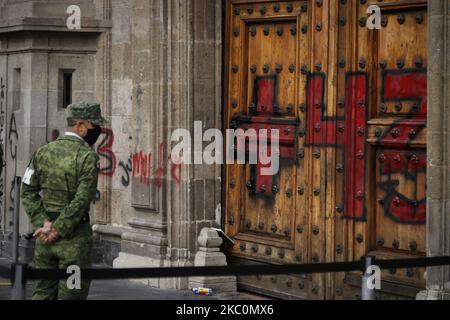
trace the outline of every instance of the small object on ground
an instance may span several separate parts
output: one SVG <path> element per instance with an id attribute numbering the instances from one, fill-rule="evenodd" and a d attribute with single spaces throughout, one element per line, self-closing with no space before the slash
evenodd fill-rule
<path id="1" fill-rule="evenodd" d="M 210 288 L 193 288 L 192 290 L 194 294 L 199 295 L 212 296 L 213 294 L 213 290 Z"/>

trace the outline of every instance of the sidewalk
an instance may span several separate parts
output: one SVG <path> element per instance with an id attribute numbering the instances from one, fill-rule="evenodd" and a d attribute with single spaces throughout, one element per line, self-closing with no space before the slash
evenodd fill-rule
<path id="1" fill-rule="evenodd" d="M 128 280 L 102 280 L 100 281 L 92 281 L 90 292 L 88 300 L 267 300 L 268 298 L 243 292 L 239 292 L 234 294 L 222 294 L 211 296 L 199 296 L 194 294 L 190 291 L 186 291 L 159 289 L 146 286 L 137 282 Z M 9 279 L 0 278 L 0 300 L 10 300 L 11 288 Z M 31 299 L 32 289 L 32 284 L 27 285 L 27 299 Z M 9 265 L 7 260 L 0 258 L 0 265 Z"/>

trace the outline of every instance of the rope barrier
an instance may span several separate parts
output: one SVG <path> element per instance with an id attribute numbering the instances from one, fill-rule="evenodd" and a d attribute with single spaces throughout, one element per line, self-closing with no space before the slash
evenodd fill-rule
<path id="1" fill-rule="evenodd" d="M 358 261 L 310 264 L 268 265 L 224 266 L 198 267 L 184 267 L 144 268 L 112 269 L 81 269 L 80 278 L 84 280 L 136 279 L 143 278 L 171 278 L 205 276 L 230 276 L 267 275 L 296 274 L 300 275 L 318 273 L 327 273 L 357 271 L 363 271 L 361 291 L 362 300 L 374 300 L 374 290 L 369 288 L 367 282 L 370 278 L 371 274 L 367 271 L 370 266 L 376 266 L 382 269 L 441 266 L 450 265 L 450 256 L 438 257 L 405 259 L 387 260 L 377 260 L 373 257 L 367 256 Z M 25 264 L 12 264 L 10 270 L 0 266 L 0 276 L 10 277 L 12 285 L 12 300 L 24 300 L 26 296 L 26 283 L 30 280 L 66 280 L 70 276 L 65 269 L 38 269 L 30 268 Z"/>
<path id="2" fill-rule="evenodd" d="M 347 271 L 363 270 L 362 263 L 358 261 L 356 262 L 330 263 L 319 264 L 295 265 L 273 265 L 243 266 L 229 266 L 207 267 L 151 268 L 110 269 L 87 269 L 81 270 L 81 275 L 82 279 L 122 279 L 155 278 L 182 277 L 209 276 L 228 276 L 233 275 L 238 276 L 253 275 L 257 274 L 264 275 L 293 274 L 300 274 Z M 26 273 L 27 279 L 60 280 L 67 279 L 67 274 L 65 270 L 58 270 L 28 269 Z"/>
<path id="3" fill-rule="evenodd" d="M 443 266 L 450 265 L 450 256 L 443 256 L 439 257 L 418 258 L 406 259 L 382 260 L 374 260 L 374 265 L 376 265 L 382 269 L 391 269 L 395 268 L 397 269 L 417 267 L 424 267 Z"/>
<path id="4" fill-rule="evenodd" d="M 228 276 L 269 275 L 292 274 L 303 274 L 326 273 L 357 271 L 364 272 L 365 264 L 363 259 L 359 261 L 310 264 L 268 265 L 240 266 L 186 267 L 142 268 L 114 269 L 81 269 L 81 278 L 88 280 L 128 279 L 151 278 L 186 277 L 207 276 Z M 381 269 L 398 269 L 416 267 L 424 267 L 450 265 L 450 256 L 446 257 L 438 257 L 390 260 L 373 260 L 373 265 L 377 266 Z M 64 269 L 39 269 L 27 268 L 24 275 L 27 280 L 63 280 L 67 279 L 68 275 Z"/>

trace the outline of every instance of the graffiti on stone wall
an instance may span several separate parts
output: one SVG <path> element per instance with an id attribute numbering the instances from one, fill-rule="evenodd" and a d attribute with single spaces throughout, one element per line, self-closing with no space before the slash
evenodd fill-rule
<path id="1" fill-rule="evenodd" d="M 19 136 L 16 122 L 15 113 L 12 113 L 9 124 L 8 136 L 9 148 L 10 156 L 13 162 L 14 169 L 13 178 L 11 182 L 10 198 L 11 202 L 10 201 L 9 211 L 12 213 L 14 210 L 14 205 L 15 183 L 14 178 L 17 174 L 17 168 L 18 162 L 17 164 L 18 159 L 17 155 Z"/>
<path id="2" fill-rule="evenodd" d="M 113 151 L 112 152 L 112 147 L 114 143 L 114 134 L 112 129 L 107 128 L 103 128 L 100 143 L 98 144 L 97 151 L 98 154 L 101 158 L 106 159 L 106 166 L 100 168 L 100 174 L 106 176 L 113 176 L 115 172 L 116 168 L 116 157 Z"/>
<path id="3" fill-rule="evenodd" d="M 138 177 L 140 182 L 140 183 L 149 185 L 149 182 L 151 174 L 151 170 L 152 154 L 150 153 L 147 154 L 142 152 L 136 153 L 134 154 L 132 158 L 132 173 L 133 177 Z M 158 174 L 159 176 L 159 172 L 155 172 Z"/>
<path id="4" fill-rule="evenodd" d="M 121 180 L 122 186 L 127 187 L 130 185 L 130 175 L 132 171 L 132 160 L 133 156 L 131 154 L 130 156 L 127 163 L 126 164 L 122 161 L 119 162 L 119 166 L 123 171 L 121 178 Z"/>
<path id="5" fill-rule="evenodd" d="M 3 148 L 3 154 L 5 155 L 4 149 L 5 143 L 4 144 L 5 122 L 5 95 L 6 85 L 4 84 L 4 80 L 2 76 L 0 79 L 0 147 Z M 4 181 L 5 171 L 4 169 L 2 173 L 0 176 L 0 191 L 2 194 L 0 197 L 0 223 L 1 221 L 2 213 L 3 209 L 3 205 L 4 205 L 3 201 Z M 2 166 L 4 165 L 3 161 L 0 165 Z"/>
<path id="6" fill-rule="evenodd" d="M 158 187 L 162 187 L 162 182 L 165 174 L 164 159 L 164 143 L 159 144 L 158 159 L 158 163 L 156 168 L 152 169 L 152 163 L 153 153 L 141 151 L 130 155 L 128 161 L 119 161 L 117 165 L 117 159 L 113 150 L 113 146 L 115 141 L 115 136 L 113 130 L 109 128 L 102 128 L 102 134 L 96 148 L 97 153 L 101 159 L 105 160 L 106 164 L 100 168 L 100 175 L 110 177 L 114 176 L 118 166 L 120 170 L 122 186 L 127 187 L 131 184 L 131 178 L 138 178 L 137 181 L 143 184 L 149 185 L 151 180 L 153 180 L 153 184 Z M 168 157 L 170 168 L 170 176 L 176 183 L 180 183 L 181 165 L 173 163 L 170 153 Z M 54 141 L 59 137 L 59 131 L 55 129 L 51 134 L 51 140 Z M 10 134 L 17 135 L 17 132 L 14 128 Z M 15 125 L 15 119 L 12 119 L 12 120 Z"/>
<path id="7" fill-rule="evenodd" d="M 131 169 L 133 179 L 134 178 L 142 184 L 149 185 L 152 183 L 155 187 L 161 188 L 166 174 L 166 170 L 165 163 L 169 163 L 170 178 L 177 183 L 180 183 L 181 165 L 172 160 L 170 155 L 168 156 L 167 161 L 164 161 L 164 143 L 159 144 L 155 168 L 152 167 L 153 154 L 144 152 L 142 151 L 134 153 L 132 156 Z"/>
<path id="8" fill-rule="evenodd" d="M 158 147 L 158 151 L 156 155 L 152 152 L 144 151 L 138 151 L 130 155 L 126 162 L 121 160 L 117 163 L 116 156 L 113 150 L 114 140 L 114 133 L 112 129 L 103 129 L 101 139 L 96 151 L 102 159 L 106 160 L 106 166 L 100 168 L 100 175 L 111 177 L 115 175 L 117 170 L 117 165 L 120 169 L 121 179 L 122 186 L 127 187 L 131 184 L 131 178 L 135 178 L 135 182 L 147 185 L 152 184 L 161 189 L 167 170 L 166 166 L 168 163 L 169 174 L 170 178 L 178 184 L 181 179 L 181 164 L 173 160 L 170 154 L 167 158 L 168 161 L 164 161 L 165 157 L 165 152 L 164 143 L 160 143 Z"/>
<path id="9" fill-rule="evenodd" d="M 179 159 L 174 157 L 172 157 L 169 153 L 168 161 L 169 159 L 170 167 L 170 173 L 171 177 L 176 183 L 180 183 L 181 181 L 181 163 Z"/>

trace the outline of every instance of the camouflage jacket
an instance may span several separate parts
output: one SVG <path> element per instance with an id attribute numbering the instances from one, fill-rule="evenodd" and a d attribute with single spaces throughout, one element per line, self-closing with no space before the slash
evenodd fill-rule
<path id="1" fill-rule="evenodd" d="M 59 217 L 54 223 L 54 227 L 60 234 L 62 238 L 69 237 L 89 211 L 90 203 L 95 197 L 97 186 L 99 167 L 99 159 L 96 153 L 77 137 L 71 136 L 62 136 L 55 141 L 43 146 L 36 151 L 24 176 L 21 194 L 22 202 L 34 228 L 40 228 L 49 217 L 47 213 L 59 213 Z"/>

